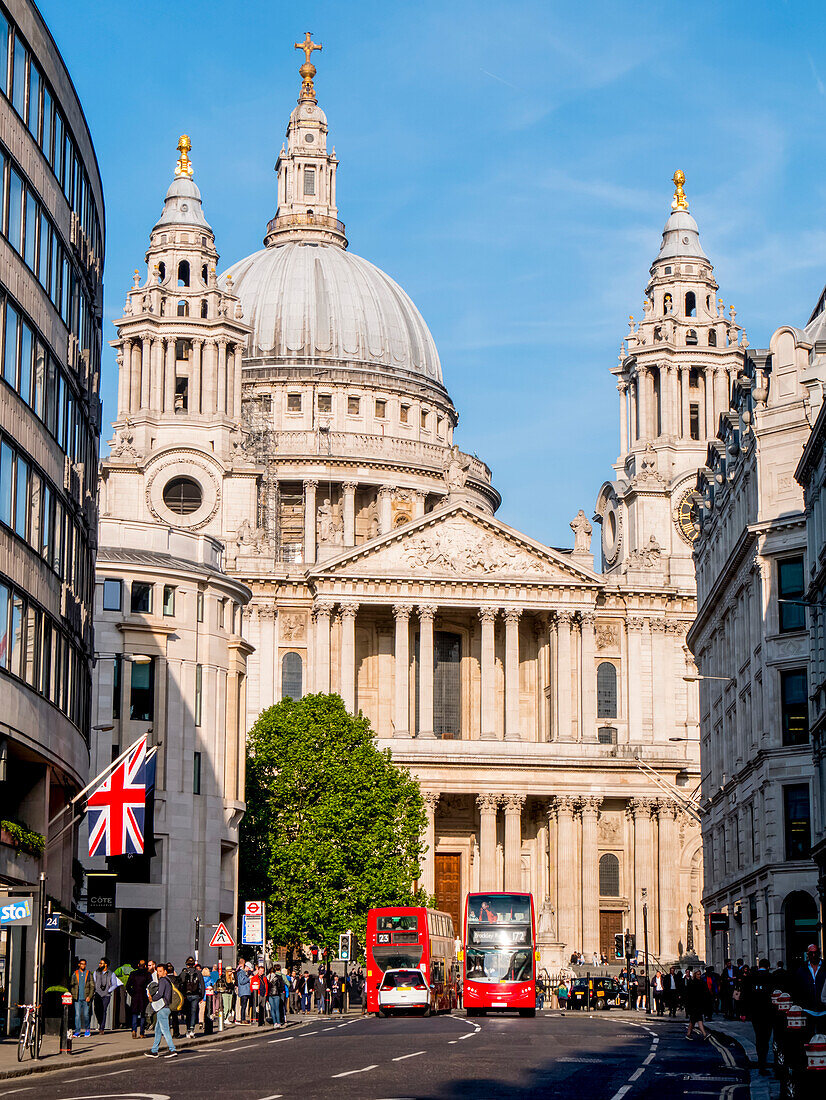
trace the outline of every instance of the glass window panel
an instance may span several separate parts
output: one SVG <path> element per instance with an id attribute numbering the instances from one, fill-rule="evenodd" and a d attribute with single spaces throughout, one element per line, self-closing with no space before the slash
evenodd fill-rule
<path id="1" fill-rule="evenodd" d="M 38 657 L 40 634 L 40 612 L 34 606 L 28 606 L 26 617 L 24 676 L 26 683 L 33 687 L 37 685 Z"/>
<path id="2" fill-rule="evenodd" d="M 35 139 L 39 141 L 40 129 L 39 125 L 40 115 L 40 91 L 42 82 L 41 75 L 33 60 L 30 64 L 29 76 L 28 121 L 29 128 Z"/>
<path id="3" fill-rule="evenodd" d="M 433 712 L 433 731 L 438 737 L 461 738 L 461 635 L 437 630 L 434 635 Z"/>
<path id="4" fill-rule="evenodd" d="M 22 457 L 18 456 L 16 466 L 15 505 L 15 531 L 22 538 L 27 538 L 28 532 L 28 515 L 29 511 L 28 486 L 29 467 L 27 463 Z"/>
<path id="5" fill-rule="evenodd" d="M 24 255 L 25 261 L 32 271 L 37 271 L 36 254 L 37 234 L 39 218 L 39 205 L 33 193 L 27 190 L 26 197 L 26 214 Z"/>
<path id="6" fill-rule="evenodd" d="M 60 290 L 60 259 L 61 247 L 56 237 L 52 234 L 51 243 L 51 275 L 49 283 L 50 300 L 57 306 L 59 302 Z"/>
<path id="7" fill-rule="evenodd" d="M 202 725 L 202 705 L 203 683 L 203 667 L 200 663 L 196 665 L 195 690 L 194 723 L 196 727 Z"/>
<path id="8" fill-rule="evenodd" d="M 62 185 L 63 156 L 64 142 L 64 125 L 62 117 L 59 110 L 55 108 L 54 121 L 54 151 L 55 159 L 53 167 L 58 180 Z"/>
<path id="9" fill-rule="evenodd" d="M 53 157 L 52 126 L 52 99 L 51 94 L 44 83 L 43 90 L 43 108 L 42 113 L 43 117 L 41 146 L 45 157 L 51 164 Z"/>
<path id="10" fill-rule="evenodd" d="M 119 579 L 104 579 L 103 586 L 103 610 L 121 611 L 122 606 L 122 581 Z"/>
<path id="11" fill-rule="evenodd" d="M 139 662 L 132 660 L 131 665 L 130 692 L 130 719 L 134 721 L 152 721 L 154 714 L 154 660 Z"/>
<path id="12" fill-rule="evenodd" d="M 5 441 L 0 446 L 0 521 L 11 528 L 12 522 L 13 478 L 14 454 L 12 449 Z"/>
<path id="13" fill-rule="evenodd" d="M 17 339 L 19 319 L 19 315 L 12 305 L 7 301 L 4 349 L 4 378 L 11 387 L 17 389 Z"/>
<path id="14" fill-rule="evenodd" d="M 46 699 L 50 698 L 51 679 L 52 637 L 52 626 L 44 614 L 43 621 L 40 672 L 40 692 Z"/>
<path id="15" fill-rule="evenodd" d="M 165 584 L 163 592 L 163 616 L 174 616 L 175 612 L 175 586 Z"/>
<path id="16" fill-rule="evenodd" d="M 9 638 L 8 628 L 9 624 L 9 615 L 10 593 L 9 589 L 4 583 L 0 582 L 0 668 L 5 668 L 8 666 L 9 648 L 8 644 Z"/>
<path id="17" fill-rule="evenodd" d="M 112 719 L 119 719 L 121 715 L 122 677 L 123 662 L 122 657 L 118 655 L 114 658 L 113 665 L 113 684 L 112 707 Z"/>
<path id="18" fill-rule="evenodd" d="M 9 241 L 16 251 L 21 252 L 22 248 L 23 202 L 23 186 L 22 179 L 14 168 L 10 167 L 9 172 L 9 196 L 7 226 L 7 234 Z"/>
<path id="19" fill-rule="evenodd" d="M 797 784 L 784 787 L 786 860 L 798 860 L 809 859 L 811 839 L 809 789 L 807 784 Z"/>
<path id="20" fill-rule="evenodd" d="M 139 582 L 133 582 L 131 588 L 131 610 L 133 613 L 146 614 L 151 614 L 152 610 L 152 602 L 153 586 L 151 583 Z"/>
<path id="21" fill-rule="evenodd" d="M 44 484 L 43 495 L 42 526 L 42 537 L 41 552 L 42 556 L 47 562 L 51 561 L 53 535 L 53 524 L 54 520 L 53 511 L 53 504 L 51 488 L 48 484 Z"/>
<path id="22" fill-rule="evenodd" d="M 64 144 L 63 187 L 64 193 L 71 206 L 73 176 L 73 153 L 71 139 L 64 126 Z"/>
<path id="23" fill-rule="evenodd" d="M 20 358 L 18 391 L 20 395 L 27 404 L 31 404 L 32 396 L 31 390 L 32 380 L 33 332 L 29 325 L 23 320 L 20 332 Z"/>
<path id="24" fill-rule="evenodd" d="M 65 452 L 66 416 L 66 383 L 62 373 L 58 373 L 57 382 L 57 404 L 56 427 L 56 438 L 60 446 Z"/>
<path id="25" fill-rule="evenodd" d="M 51 235 L 49 223 L 45 213 L 41 210 L 40 227 L 39 254 L 38 271 L 38 278 L 44 289 L 48 292 L 49 287 L 50 247 L 50 239 Z"/>
<path id="26" fill-rule="evenodd" d="M 29 541 L 31 546 L 39 553 L 41 548 L 42 528 L 43 480 L 39 473 L 32 469 L 30 476 L 30 512 Z"/>
<path id="27" fill-rule="evenodd" d="M 46 351 L 43 345 L 38 341 L 35 348 L 34 369 L 34 388 L 32 406 L 39 419 L 44 420 L 45 404 Z"/>
<path id="28" fill-rule="evenodd" d="M 61 262 L 62 269 L 61 280 L 61 291 L 60 312 L 64 323 L 68 324 L 69 318 L 69 305 L 71 289 L 71 285 L 70 268 L 67 255 L 62 251 Z"/>
<path id="29" fill-rule="evenodd" d="M 21 595 L 14 593 L 11 601 L 10 652 L 9 669 L 16 677 L 21 675 L 22 666 L 23 638 L 25 626 L 24 613 L 24 601 Z"/>
<path id="30" fill-rule="evenodd" d="M 807 744 L 809 739 L 809 723 L 807 677 L 805 670 L 781 671 L 781 709 L 783 745 L 800 745 Z"/>
<path id="31" fill-rule="evenodd" d="M 0 90 L 6 93 L 8 89 L 8 56 L 10 32 L 8 20 L 0 13 Z"/>
<path id="32" fill-rule="evenodd" d="M 55 360 L 50 357 L 48 363 L 45 408 L 46 413 L 45 422 L 53 436 L 57 436 L 57 391 L 58 369 Z"/>
<path id="33" fill-rule="evenodd" d="M 62 576 L 63 564 L 64 529 L 65 517 L 65 511 L 62 504 L 55 498 L 54 505 L 54 521 L 52 543 L 52 569 L 60 576 Z"/>
<path id="34" fill-rule="evenodd" d="M 286 653 L 282 660 L 282 697 L 298 700 L 302 698 L 303 664 L 301 656 L 296 653 Z"/>
<path id="35" fill-rule="evenodd" d="M 599 894 L 604 897 L 620 897 L 620 883 L 619 860 L 615 855 L 609 853 L 602 856 L 599 861 Z"/>
<path id="36" fill-rule="evenodd" d="M 617 718 L 617 676 L 615 666 L 609 662 L 603 662 L 598 666 L 597 675 L 597 689 L 598 719 Z"/>
<path id="37" fill-rule="evenodd" d="M 21 39 L 15 34 L 13 58 L 13 75 L 12 98 L 13 106 L 21 117 L 25 117 L 27 52 Z"/>
<path id="38" fill-rule="evenodd" d="M 793 602 L 779 602 L 779 624 L 781 633 L 804 630 L 806 625 L 804 598 L 804 579 L 803 556 L 781 560 L 778 564 L 778 583 L 780 600 L 801 601 L 797 603 Z"/>

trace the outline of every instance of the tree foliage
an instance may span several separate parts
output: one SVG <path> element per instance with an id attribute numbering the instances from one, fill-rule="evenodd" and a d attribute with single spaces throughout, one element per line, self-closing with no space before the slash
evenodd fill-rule
<path id="1" fill-rule="evenodd" d="M 388 751 L 378 751 L 368 719 L 348 714 L 340 696 L 318 694 L 295 700 L 286 698 L 261 714 L 247 737 L 246 812 L 240 828 L 240 897 L 267 900 L 267 933 L 274 942 L 288 947 L 304 943 L 332 946 L 340 933 L 352 928 L 363 944 L 367 910 L 374 906 L 424 904 L 428 900 L 422 890 L 414 891 L 414 880 L 419 877 L 426 817 L 420 789 L 407 770 L 394 765 Z"/>

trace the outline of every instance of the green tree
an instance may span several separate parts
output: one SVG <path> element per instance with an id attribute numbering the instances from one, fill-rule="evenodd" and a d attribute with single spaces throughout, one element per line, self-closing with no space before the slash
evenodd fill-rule
<path id="1" fill-rule="evenodd" d="M 349 715 L 340 696 L 320 694 L 285 700 L 261 713 L 247 738 L 246 813 L 240 827 L 240 887 L 242 899 L 263 898 L 267 903 L 267 934 L 276 943 L 290 947 L 306 942 L 332 947 L 339 933 L 352 929 L 364 943 L 366 915 L 369 907 L 428 903 L 424 890 L 414 891 L 414 880 L 419 878 L 426 818 L 420 788 L 408 771 L 393 764 L 389 751 L 378 751 L 369 721 L 362 715 Z"/>

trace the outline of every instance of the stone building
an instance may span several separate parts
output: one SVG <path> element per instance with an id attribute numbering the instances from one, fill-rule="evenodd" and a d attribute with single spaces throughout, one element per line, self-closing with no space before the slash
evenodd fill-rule
<path id="1" fill-rule="evenodd" d="M 368 716 L 381 742 L 420 779 L 430 813 L 423 883 L 457 922 L 466 891 L 482 888 L 531 889 L 539 902 L 549 960 L 576 950 L 609 950 L 614 933 L 628 927 L 642 939 L 642 906 L 648 904 L 652 952 L 666 959 L 703 946 L 701 845 L 693 789 L 699 781 L 697 689 L 683 678 L 695 668 L 683 642 L 695 610 L 692 560 L 694 480 L 731 380 L 742 366 L 741 331 L 716 305 L 716 286 L 680 183 L 645 292 L 644 318 L 627 335 L 619 365 L 621 455 L 598 500 L 604 572 L 594 567 L 590 521 L 583 511 L 573 520 L 574 548 L 553 550 L 495 518 L 500 499 L 486 464 L 453 444 L 457 419 L 432 336 L 413 302 L 391 277 L 350 251 L 337 205 L 337 158 L 328 149 L 328 123 L 315 94 L 309 38 L 300 93 L 277 164 L 277 210 L 265 229 L 264 247 L 214 280 L 212 242 L 192 190 L 167 196 L 172 207 L 152 233 L 145 277 L 137 273 L 118 327 L 120 386 L 113 450 L 102 471 L 102 516 L 211 536 L 223 542 L 225 573 L 252 590 L 244 631 L 255 651 L 248 658 L 245 725 L 282 696 L 333 690 Z"/>
<path id="2" fill-rule="evenodd" d="M 719 966 L 726 956 L 798 960 L 817 933 L 816 874 L 810 857 L 812 760 L 808 716 L 810 646 L 803 600 L 813 572 L 809 566 L 803 496 L 794 474 L 822 398 L 826 359 L 814 354 L 821 317 L 802 331 L 785 325 L 774 333 L 768 349 L 750 351 L 742 374 L 735 381 L 699 478 L 701 532 L 695 544 L 699 614 L 688 636 L 701 676 L 702 825 L 704 848 L 706 910 L 728 914 L 729 932 L 714 935 L 712 959 Z"/>
<path id="3" fill-rule="evenodd" d="M 46 889 L 61 917 L 61 929 L 46 940 L 46 980 L 64 980 L 70 945 L 66 936 L 81 926 L 72 862 L 77 847 L 66 804 L 86 783 L 89 763 L 94 555 L 97 522 L 96 493 L 100 415 L 99 401 L 104 213 L 102 187 L 93 144 L 78 96 L 56 45 L 34 2 L 9 0 L 0 11 L 0 188 L 2 192 L 2 235 L 0 239 L 0 693 L 0 823 L 0 857 L 0 904 L 12 886 L 36 895 L 39 873 L 46 874 Z M 18 1015 L 17 1004 L 31 1000 L 35 928 L 0 929 L 0 1003 L 8 1007 L 7 1025 Z M 42 856 L 33 833 L 45 838 L 50 819 L 57 819 Z"/>
<path id="4" fill-rule="evenodd" d="M 826 788 L 826 623 L 824 619 L 826 604 L 826 552 L 826 494 L 823 489 L 826 478 L 826 404 L 822 403 L 795 475 L 803 490 L 806 522 L 806 570 L 804 575 L 805 599 L 809 606 L 809 705 L 814 772 L 811 784 L 811 853 L 817 869 L 817 896 L 808 885 L 806 890 L 818 903 L 817 915 L 819 919 L 821 953 L 826 954 Z M 822 371 L 826 364 L 826 290 L 823 291 L 802 335 L 813 366 Z M 813 915 L 809 905 L 808 916 Z"/>

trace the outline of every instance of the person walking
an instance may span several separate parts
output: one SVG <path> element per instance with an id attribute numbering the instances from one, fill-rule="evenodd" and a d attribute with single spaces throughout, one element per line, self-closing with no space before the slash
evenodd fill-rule
<path id="1" fill-rule="evenodd" d="M 301 1005 L 301 1009 L 302 1015 L 306 1015 L 311 1011 L 314 985 L 314 977 L 305 969 L 300 983 Z"/>
<path id="2" fill-rule="evenodd" d="M 657 1016 L 664 1016 L 665 1008 L 665 980 L 661 970 L 656 971 L 653 981 L 653 997 Z"/>
<path id="3" fill-rule="evenodd" d="M 150 978 L 145 960 L 140 960 L 137 967 L 130 972 L 126 982 L 126 991 L 130 999 L 131 1027 L 133 1040 L 137 1038 L 138 1028 L 140 1028 L 140 1037 L 145 1038 L 145 1025 L 144 1014 L 148 1003 L 147 988 Z"/>
<path id="4" fill-rule="evenodd" d="M 260 1028 L 266 1021 L 265 1009 L 267 996 L 267 981 L 263 964 L 260 964 L 250 977 L 250 983 L 252 1002 L 251 1022 L 255 1022 Z"/>
<path id="5" fill-rule="evenodd" d="M 157 963 L 156 968 L 157 982 L 150 988 L 153 998 L 151 1003 L 156 1015 L 155 1031 L 153 1044 L 151 1050 L 145 1052 L 145 1056 L 155 1058 L 159 1057 L 161 1038 L 166 1042 L 168 1049 L 167 1057 L 177 1057 L 178 1053 L 173 1041 L 170 1029 L 170 1024 L 172 997 L 172 985 L 167 975 L 167 970 L 165 964 Z"/>
<path id="6" fill-rule="evenodd" d="M 757 969 L 751 972 L 744 978 L 740 1002 L 741 1011 L 745 1011 L 751 1021 L 755 1036 L 759 1072 L 762 1076 L 767 1074 L 767 1059 L 773 1024 L 773 1006 L 771 998 L 774 987 L 768 959 L 761 959 Z"/>
<path id="7" fill-rule="evenodd" d="M 184 1009 L 187 1028 L 187 1037 L 194 1037 L 199 1020 L 199 1008 L 205 992 L 205 985 L 200 968 L 196 964 L 194 956 L 189 956 L 186 961 L 186 965 L 180 976 L 182 993 L 184 998 Z"/>
<path id="8" fill-rule="evenodd" d="M 185 1002 L 183 995 L 183 989 L 180 976 L 176 974 L 173 963 L 167 962 L 166 966 L 167 976 L 173 988 L 173 996 L 171 1006 L 170 1028 L 173 1038 L 180 1039 L 180 1015 L 183 1011 L 186 1024 Z"/>
<path id="9" fill-rule="evenodd" d="M 94 994 L 94 980 L 92 974 L 87 971 L 85 959 L 80 959 L 72 975 L 70 987 L 75 1013 L 75 1026 L 74 1037 L 78 1038 L 83 1030 L 85 1037 L 90 1037 L 91 1004 Z"/>
<path id="10" fill-rule="evenodd" d="M 816 944 L 811 944 L 807 947 L 806 962 L 797 971 L 794 985 L 798 1004 L 805 1009 L 822 1011 L 826 1006 L 824 998 L 824 988 L 826 981 L 826 967 L 821 959 L 819 949 Z"/>
<path id="11" fill-rule="evenodd" d="M 110 969 L 108 958 L 102 957 L 98 967 L 94 974 L 94 1007 L 98 1025 L 98 1034 L 104 1034 L 107 1015 L 112 995 L 117 983 L 114 975 Z"/>
<path id="12" fill-rule="evenodd" d="M 704 1017 L 710 1009 L 712 995 L 707 982 L 699 970 L 695 970 L 691 979 L 686 983 L 683 993 L 683 1001 L 689 1022 L 685 1037 L 690 1039 L 696 1026 L 704 1040 L 708 1038 L 704 1023 Z"/>
<path id="13" fill-rule="evenodd" d="M 284 1007 L 284 997 L 286 989 L 280 964 L 275 964 L 267 976 L 267 992 L 273 1028 L 278 1029 L 285 1026 L 283 1011 Z"/>
<path id="14" fill-rule="evenodd" d="M 235 976 L 238 1005 L 237 1017 L 240 1024 L 247 1024 L 247 1009 L 250 1002 L 251 991 L 250 982 L 250 975 L 241 959 L 236 969 L 236 978 Z"/>

